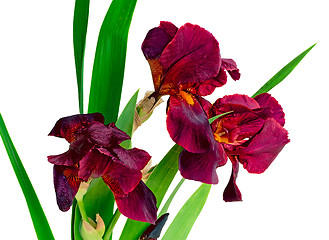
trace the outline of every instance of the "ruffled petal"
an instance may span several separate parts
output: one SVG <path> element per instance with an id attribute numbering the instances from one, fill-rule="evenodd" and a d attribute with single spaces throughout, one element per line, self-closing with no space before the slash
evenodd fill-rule
<path id="1" fill-rule="evenodd" d="M 49 136 L 54 136 L 64 138 L 69 142 L 71 142 L 77 139 L 77 133 L 83 129 L 87 127 L 93 122 L 97 122 L 104 123 L 104 118 L 102 114 L 100 113 L 93 113 L 91 114 L 80 114 L 62 118 L 57 121 L 54 127 L 49 134 Z"/>
<path id="2" fill-rule="evenodd" d="M 238 80 L 240 79 L 240 75 L 239 70 L 237 67 L 237 65 L 234 60 L 230 59 L 226 59 L 222 58 L 221 64 L 221 68 L 227 70 L 233 80 Z"/>
<path id="3" fill-rule="evenodd" d="M 70 166 L 75 165 L 77 162 L 77 154 L 71 149 L 61 154 L 57 155 L 55 155 L 47 156 L 49 162 L 53 164 L 59 165 Z"/>
<path id="4" fill-rule="evenodd" d="M 142 170 L 147 164 L 151 158 L 151 157 L 146 151 L 136 148 L 129 149 L 125 149 L 119 146 L 118 146 L 112 150 L 117 155 L 117 159 L 118 161 L 126 166 L 131 169 L 138 170 Z"/>
<path id="5" fill-rule="evenodd" d="M 173 39 L 176 34 L 178 29 L 173 23 L 166 21 L 160 21 L 160 23 L 159 27 L 166 31 L 166 32 L 168 35 L 171 41 Z"/>
<path id="6" fill-rule="evenodd" d="M 106 169 L 110 163 L 112 159 L 110 156 L 102 154 L 98 149 L 94 149 L 90 151 L 85 155 L 85 156 L 80 162 L 80 164 L 78 176 L 85 181 L 88 181 L 89 177 L 91 177 L 95 178 L 100 177 L 104 174 Z"/>
<path id="7" fill-rule="evenodd" d="M 179 145 L 186 149 L 188 151 L 194 153 L 199 153 L 207 151 L 214 149 L 215 141 L 209 123 L 208 119 L 204 111 L 199 103 L 193 95 L 184 92 L 185 96 L 171 96 L 169 99 L 169 103 L 167 113 L 167 128 L 171 138 Z"/>
<path id="8" fill-rule="evenodd" d="M 265 93 L 258 95 L 254 98 L 262 108 L 270 107 L 271 111 L 270 117 L 274 119 L 282 126 L 284 126 L 285 122 L 285 115 L 281 106 L 276 99 L 269 94 L 268 93 Z"/>
<path id="9" fill-rule="evenodd" d="M 240 146 L 237 146 L 233 154 L 236 155 L 240 163 L 242 163 L 244 167 L 248 172 L 253 173 L 261 173 L 265 171 L 270 165 L 274 160 L 279 153 L 283 148 L 289 141 L 288 136 L 288 132 L 278 123 L 274 119 L 270 118 L 271 119 L 266 120 L 262 129 L 262 130 L 246 143 Z"/>
<path id="10" fill-rule="evenodd" d="M 215 103 L 213 104 L 215 108 L 220 108 L 224 105 L 226 104 L 230 104 L 241 105 L 250 109 L 255 109 L 260 108 L 260 106 L 256 100 L 246 95 L 240 94 L 234 94 L 232 95 L 227 95 L 222 98 L 217 99 Z"/>
<path id="11" fill-rule="evenodd" d="M 218 184 L 218 177 L 216 172 L 216 168 L 224 165 L 227 161 L 227 157 L 225 152 L 221 144 L 217 144 L 216 150 L 210 150 L 204 153 L 191 153 L 185 150 L 182 151 L 179 157 L 179 169 L 183 177 L 187 179 L 198 181 L 209 184 Z"/>
<path id="12" fill-rule="evenodd" d="M 242 196 L 240 191 L 237 185 L 236 184 L 236 179 L 238 175 L 239 165 L 237 161 L 235 160 L 233 161 L 232 162 L 232 171 L 230 179 L 223 193 L 223 199 L 225 202 L 242 201 Z"/>
<path id="13" fill-rule="evenodd" d="M 172 40 L 163 51 L 159 59 L 160 62 L 166 73 L 162 91 L 165 91 L 166 87 L 170 88 L 171 84 L 178 86 L 187 82 L 199 83 L 200 82 L 215 77 L 219 72 L 220 56 L 218 43 L 212 34 L 199 26 L 187 23 L 178 29 L 177 33 Z"/>
<path id="14" fill-rule="evenodd" d="M 119 145 L 122 141 L 130 139 L 129 135 L 124 132 L 116 127 L 114 123 L 112 123 L 106 126 L 105 125 L 100 123 L 94 122 L 89 126 L 87 130 L 86 135 L 88 139 L 95 144 L 105 147 L 114 146 Z"/>
<path id="15" fill-rule="evenodd" d="M 115 197 L 116 203 L 120 212 L 125 216 L 129 218 L 137 221 L 148 222 L 154 224 L 157 218 L 157 214 L 156 199 L 154 195 L 150 189 L 141 181 L 140 181 L 136 188 L 131 192 L 126 195 L 114 195 Z"/>
<path id="16" fill-rule="evenodd" d="M 77 174 L 77 168 L 71 167 L 64 167 L 55 165 L 53 169 L 53 173 L 54 185 L 56 194 L 56 198 L 58 206 L 61 211 L 68 211 L 70 208 L 73 202 L 73 200 L 78 190 L 81 180 L 78 179 Z"/>

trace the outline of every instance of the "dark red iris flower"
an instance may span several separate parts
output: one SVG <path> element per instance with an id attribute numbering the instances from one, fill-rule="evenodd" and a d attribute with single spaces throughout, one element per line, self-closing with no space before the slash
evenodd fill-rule
<path id="1" fill-rule="evenodd" d="M 167 120 L 167 128 L 171 137 L 175 142 L 189 151 L 195 153 L 203 152 L 210 148 L 214 148 L 214 143 L 213 135 L 207 117 L 202 108 L 200 96 L 205 96 L 211 94 L 216 88 L 225 84 L 227 80 L 226 70 L 234 80 L 238 80 L 240 75 L 235 62 L 231 59 L 221 59 L 218 42 L 211 33 L 199 26 L 188 23 L 179 28 L 169 22 L 161 22 L 159 26 L 150 30 L 147 35 L 142 45 L 142 50 L 150 66 L 154 85 L 156 91 L 150 96 L 157 98 L 163 95 L 171 95 L 168 101 Z"/>
<path id="2" fill-rule="evenodd" d="M 261 173 L 265 171 L 274 160 L 285 145 L 289 142 L 288 133 L 283 127 L 285 122 L 283 109 L 275 99 L 269 94 L 265 93 L 252 98 L 245 95 L 236 94 L 223 97 L 219 99 L 212 105 L 203 99 L 203 106 L 209 118 L 226 113 L 231 112 L 215 120 L 211 125 L 211 127 L 216 144 L 214 149 L 210 149 L 202 153 L 192 153 L 186 150 L 181 153 L 179 161 L 179 168 L 183 177 L 190 179 L 199 181 L 210 184 L 214 184 L 218 183 L 218 177 L 216 173 L 216 168 L 227 163 L 227 157 L 232 161 L 232 172 L 230 180 L 224 192 L 223 196 L 225 201 L 237 201 L 242 200 L 241 194 L 236 184 L 236 180 L 238 173 L 239 162 L 250 173 Z"/>
<path id="3" fill-rule="evenodd" d="M 54 184 L 56 193 L 57 203 L 59 207 L 62 211 L 67 211 L 70 207 L 82 181 L 86 182 L 92 178 L 102 177 L 104 181 L 112 191 L 114 195 L 116 203 L 120 212 L 129 218 L 140 221 L 154 223 L 157 216 L 156 200 L 154 195 L 148 187 L 141 181 L 142 177 L 141 171 L 149 161 L 151 157 L 146 151 L 135 148 L 129 149 L 122 148 L 119 144 L 123 141 L 130 139 L 128 135 L 119 129 L 112 123 L 108 125 L 104 125 L 104 118 L 102 114 L 98 113 L 92 114 L 82 114 L 61 118 L 55 125 L 49 135 L 64 138 L 71 144 L 68 151 L 60 155 L 48 156 L 48 161 L 54 165 Z"/>

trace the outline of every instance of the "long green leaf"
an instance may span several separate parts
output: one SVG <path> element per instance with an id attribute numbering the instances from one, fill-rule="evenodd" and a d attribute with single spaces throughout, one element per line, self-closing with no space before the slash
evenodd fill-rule
<path id="1" fill-rule="evenodd" d="M 89 105 L 88 112 L 99 112 L 104 115 L 106 123 L 115 122 L 117 119 L 120 102 L 124 73 L 127 43 L 128 33 L 132 17 L 137 0 L 113 0 L 103 22 L 98 39 L 94 62 L 89 100 Z"/>
<path id="2" fill-rule="evenodd" d="M 208 184 L 202 184 L 188 200 L 183 206 L 178 213 L 169 227 L 162 239 L 163 240 L 173 240 L 171 239 L 180 240 L 185 240 L 187 237 L 193 225 L 200 213 L 207 199 L 209 192 L 212 186 Z"/>
<path id="3" fill-rule="evenodd" d="M 133 96 L 131 98 L 120 115 L 120 116 L 116 122 L 116 126 L 121 130 L 125 132 L 131 137 L 132 137 L 133 125 L 134 121 L 135 111 L 137 100 L 139 90 L 137 90 Z M 131 148 L 131 140 L 127 140 L 121 143 L 122 148 L 123 147 L 127 149 L 130 148 Z"/>
<path id="4" fill-rule="evenodd" d="M 159 207 L 170 185 L 178 170 L 178 159 L 179 155 L 183 148 L 176 144 L 175 144 L 153 171 L 149 178 L 146 182 L 146 184 L 152 191 L 156 197 L 157 201 L 157 207 Z M 129 219 L 128 218 L 119 240 L 135 240 L 139 238 L 150 224 Z"/>
<path id="5" fill-rule="evenodd" d="M 87 30 L 88 22 L 89 10 L 89 6 L 90 0 L 76 0 L 75 5 L 73 23 L 73 41 L 75 61 L 78 91 L 79 105 L 79 110 L 82 115 L 83 112 L 83 68 L 85 48 Z"/>
<path id="6" fill-rule="evenodd" d="M 287 77 L 299 63 L 306 55 L 316 44 L 314 44 L 299 55 L 290 62 L 277 73 L 259 89 L 252 97 L 254 97 L 262 93 L 265 93 L 269 91 Z"/>
<path id="7" fill-rule="evenodd" d="M 15 173 L 25 198 L 30 214 L 38 240 L 50 240 L 54 238 L 49 225 L 46 217 L 41 206 L 37 196 L 27 174 L 11 139 L 4 122 L 0 113 L 0 134 Z"/>

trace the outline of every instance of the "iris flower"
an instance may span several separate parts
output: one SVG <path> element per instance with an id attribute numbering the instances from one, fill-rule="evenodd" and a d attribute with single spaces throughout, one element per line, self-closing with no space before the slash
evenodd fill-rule
<path id="1" fill-rule="evenodd" d="M 215 148 L 202 153 L 192 153 L 186 150 L 181 153 L 179 161 L 179 168 L 183 177 L 199 181 L 210 184 L 214 184 L 218 183 L 218 177 L 216 173 L 216 168 L 225 165 L 228 157 L 232 163 L 232 172 L 231 177 L 223 195 L 225 201 L 237 201 L 242 200 L 240 191 L 236 184 L 236 179 L 238 174 L 239 162 L 250 173 L 261 173 L 265 171 L 274 160 L 285 145 L 289 142 L 288 133 L 283 127 L 285 122 L 283 109 L 275 99 L 269 94 L 265 93 L 252 98 L 245 95 L 236 94 L 223 97 L 219 99 L 212 105 L 204 99 L 203 106 L 209 118 L 226 113 L 229 113 L 215 120 L 211 125 L 213 136 L 216 142 Z"/>
<path id="2" fill-rule="evenodd" d="M 155 197 L 148 187 L 141 181 L 142 177 L 141 171 L 149 161 L 151 157 L 146 151 L 135 148 L 131 149 L 124 149 L 119 144 L 124 141 L 130 139 L 128 135 L 119 129 L 112 123 L 108 125 L 104 125 L 104 118 L 102 114 L 98 113 L 92 114 L 82 114 L 61 118 L 55 125 L 49 135 L 64 138 L 71 144 L 68 151 L 60 155 L 48 156 L 48 161 L 54 165 L 54 183 L 57 201 L 60 210 L 67 211 L 71 206 L 80 184 L 94 178 L 102 177 L 105 183 L 113 193 L 119 210 L 123 215 L 135 220 L 154 223 L 156 219 L 156 201 Z"/>
<path id="3" fill-rule="evenodd" d="M 164 95 L 170 95 L 168 102 L 167 117 L 167 129 L 172 139 L 179 145 L 191 152 L 196 153 L 200 153 L 214 148 L 215 143 L 211 129 L 208 123 L 208 119 L 202 107 L 200 96 L 205 96 L 211 94 L 216 88 L 225 84 L 227 79 L 225 70 L 229 73 L 234 80 L 238 80 L 240 76 L 239 71 L 235 63 L 232 59 L 222 59 L 220 55 L 219 44 L 212 34 L 200 26 L 187 23 L 179 28 L 169 22 L 161 22 L 159 26 L 150 30 L 147 35 L 142 45 L 142 51 L 150 66 L 154 85 L 155 91 L 150 97 L 157 99 Z"/>

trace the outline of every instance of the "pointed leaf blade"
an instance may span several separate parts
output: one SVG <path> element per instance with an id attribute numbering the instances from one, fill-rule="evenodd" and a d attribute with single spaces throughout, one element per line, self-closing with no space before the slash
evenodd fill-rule
<path id="1" fill-rule="evenodd" d="M 30 214 L 35 230 L 37 236 L 39 240 L 50 240 L 54 238 L 47 220 L 38 198 L 31 183 L 17 152 L 11 139 L 4 122 L 0 113 L 0 134 L 6 149 L 9 158 L 23 193 L 29 210 Z"/>
<path id="2" fill-rule="evenodd" d="M 251 97 L 254 97 L 262 93 L 265 93 L 269 91 L 274 87 L 277 85 L 287 77 L 294 69 L 299 63 L 307 54 L 316 44 L 314 44 L 299 55 L 290 62 L 277 73 L 267 82 Z"/>
<path id="3" fill-rule="evenodd" d="M 79 105 L 79 109 L 81 115 L 83 112 L 83 70 L 84 58 L 86 38 L 88 22 L 90 0 L 76 0 L 75 5 L 73 23 L 73 41 L 75 61 L 78 91 Z"/>
<path id="4" fill-rule="evenodd" d="M 99 35 L 95 56 L 92 77 L 89 100 L 89 104 L 88 113 L 99 112 L 104 115 L 106 123 L 115 122 L 117 119 L 121 95 L 124 73 L 126 53 L 128 33 L 132 17 L 137 0 L 113 0 L 103 22 Z"/>
<path id="5" fill-rule="evenodd" d="M 180 210 L 169 227 L 162 239 L 163 240 L 173 240 L 171 239 L 179 240 L 183 240 L 187 239 L 188 235 L 201 211 L 206 201 L 211 188 L 211 184 L 202 184 L 195 192 L 186 202 Z M 193 209 L 193 211 L 190 210 Z"/>

